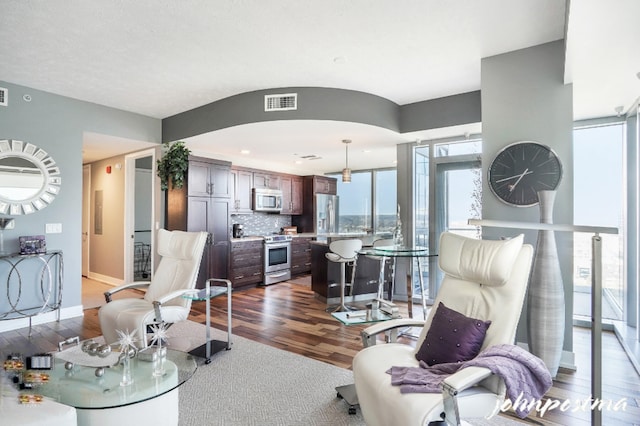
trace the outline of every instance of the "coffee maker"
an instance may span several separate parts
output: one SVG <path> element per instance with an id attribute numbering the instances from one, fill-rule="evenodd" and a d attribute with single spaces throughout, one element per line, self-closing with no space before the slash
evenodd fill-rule
<path id="1" fill-rule="evenodd" d="M 240 238 L 244 237 L 244 226 L 241 224 L 233 224 L 233 238 Z"/>

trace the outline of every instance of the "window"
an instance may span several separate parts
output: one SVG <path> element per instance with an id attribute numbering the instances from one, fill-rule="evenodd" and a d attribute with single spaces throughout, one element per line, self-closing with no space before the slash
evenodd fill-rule
<path id="1" fill-rule="evenodd" d="M 397 218 L 397 175 L 396 170 L 380 170 L 374 172 L 375 188 L 374 228 L 376 233 L 393 233 L 396 226 Z"/>
<path id="2" fill-rule="evenodd" d="M 577 128 L 574 131 L 574 143 L 573 147 L 574 163 L 574 224 L 579 225 L 617 227 L 620 231 L 618 235 L 602 234 L 603 301 L 602 312 L 605 319 L 623 319 L 625 293 L 623 267 L 624 250 L 623 249 L 625 216 L 624 199 L 625 195 L 624 150 L 626 127 L 624 123 Z M 591 234 L 574 233 L 574 271 L 573 275 L 574 291 L 574 316 L 591 316 L 590 294 L 591 290 Z"/>
<path id="3" fill-rule="evenodd" d="M 482 141 L 478 139 L 468 140 L 457 140 L 453 139 L 416 146 L 414 153 L 414 222 L 413 227 L 415 244 L 428 247 L 437 252 L 437 241 L 430 241 L 430 233 L 437 237 L 443 232 L 448 231 L 475 238 L 480 238 L 480 228 L 466 224 L 469 218 L 480 218 L 481 210 L 482 187 L 481 158 Z M 433 275 L 427 270 L 422 272 L 425 280 L 429 279 L 429 295 L 435 295 L 441 278 L 437 269 Z M 417 280 L 414 278 L 415 295 L 418 291 Z"/>
<path id="4" fill-rule="evenodd" d="M 356 233 L 391 234 L 396 225 L 397 201 L 397 182 L 395 169 L 382 169 L 378 170 L 357 171 L 352 172 L 352 179 L 350 183 L 342 183 L 341 174 L 332 174 L 328 175 L 337 179 L 337 193 L 340 198 L 339 209 L 339 233 Z"/>

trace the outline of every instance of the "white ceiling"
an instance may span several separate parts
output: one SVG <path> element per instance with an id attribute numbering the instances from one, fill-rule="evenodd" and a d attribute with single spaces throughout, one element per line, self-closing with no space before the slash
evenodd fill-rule
<path id="1" fill-rule="evenodd" d="M 566 25 L 564 0 L 402 0 L 347 0 L 244 0 L 123 0 L 106 2 L 95 0 L 3 0 L 0 4 L 0 80 L 158 118 L 163 118 L 236 94 L 263 89 L 293 86 L 333 87 L 367 92 L 404 104 L 480 89 L 480 63 L 482 58 L 564 38 L 567 33 L 567 59 L 565 81 L 574 84 L 574 117 L 580 119 L 612 115 L 618 105 L 627 111 L 640 94 L 638 43 L 640 39 L 640 1 L 634 0 L 573 0 Z M 187 140 L 194 153 L 230 159 L 236 163 L 298 173 L 320 173 L 344 167 L 344 139 L 351 139 L 350 162 L 351 169 L 392 166 L 397 142 L 479 132 L 479 125 L 401 135 L 381 128 L 348 123 L 303 121 L 262 123 L 231 128 Z M 143 148 L 135 141 L 105 144 L 110 135 L 85 134 L 85 162 Z M 295 165 L 296 155 L 314 154 L 323 158 Z M 238 156 L 242 147 L 251 150 L 251 155 Z"/>

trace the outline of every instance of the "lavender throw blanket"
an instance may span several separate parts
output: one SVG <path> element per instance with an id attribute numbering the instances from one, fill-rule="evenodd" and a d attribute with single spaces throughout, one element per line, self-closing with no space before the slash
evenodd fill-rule
<path id="1" fill-rule="evenodd" d="M 386 372 L 391 374 L 392 385 L 401 386 L 401 393 L 438 393 L 442 391 L 441 384 L 448 376 L 465 367 L 477 366 L 487 368 L 504 380 L 506 387 L 506 395 L 513 403 L 521 394 L 521 400 L 537 401 L 547 392 L 552 385 L 552 378 L 542 360 L 518 346 L 502 344 L 487 348 L 474 359 L 459 363 L 446 363 L 429 366 L 420 360 L 420 367 L 392 367 Z M 526 417 L 534 404 L 519 404 L 515 409 L 517 415 L 521 418 Z"/>

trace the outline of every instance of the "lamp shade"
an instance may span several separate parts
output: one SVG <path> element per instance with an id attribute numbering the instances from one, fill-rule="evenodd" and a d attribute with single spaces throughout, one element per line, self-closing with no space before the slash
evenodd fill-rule
<path id="1" fill-rule="evenodd" d="M 351 169 L 349 168 L 348 161 L 348 146 L 351 142 L 351 140 L 346 139 L 342 141 L 345 145 L 345 167 L 342 171 L 342 182 L 345 183 L 350 183 L 351 181 Z"/>
<path id="2" fill-rule="evenodd" d="M 342 171 L 342 182 L 345 183 L 350 183 L 351 181 L 351 169 L 347 168 L 344 168 Z"/>

